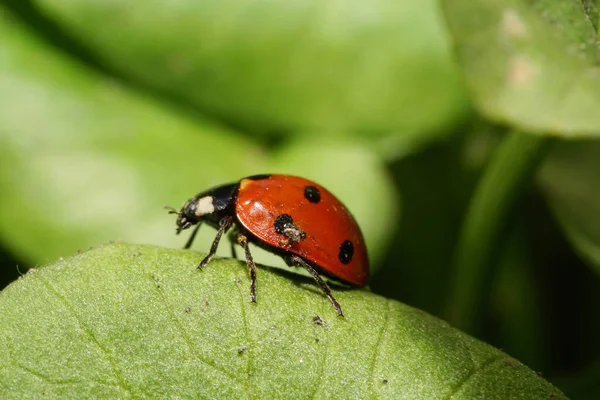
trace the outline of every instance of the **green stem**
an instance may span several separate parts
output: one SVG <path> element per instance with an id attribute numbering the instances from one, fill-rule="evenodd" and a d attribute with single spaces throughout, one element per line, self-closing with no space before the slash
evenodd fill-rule
<path id="1" fill-rule="evenodd" d="M 451 283 L 447 317 L 449 321 L 462 330 L 473 333 L 479 327 L 482 305 L 490 288 L 490 279 L 493 275 L 495 251 L 502 246 L 509 216 L 516 203 L 528 188 L 539 164 L 543 159 L 550 142 L 548 137 L 512 132 L 506 136 L 493 155 L 481 178 L 472 199 L 461 230 L 454 259 L 453 281 Z"/>

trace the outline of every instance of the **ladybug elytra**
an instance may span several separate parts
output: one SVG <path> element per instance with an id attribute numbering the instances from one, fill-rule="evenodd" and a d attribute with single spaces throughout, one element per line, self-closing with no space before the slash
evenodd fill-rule
<path id="1" fill-rule="evenodd" d="M 237 182 L 216 187 L 200 193 L 187 201 L 179 211 L 169 207 L 171 213 L 177 214 L 177 233 L 196 225 L 184 248 L 190 247 L 201 224 L 205 223 L 217 229 L 217 233 L 207 256 L 199 263 L 198 268 L 206 266 L 215 254 L 222 235 L 234 226 L 231 236 L 244 250 L 251 282 L 250 291 L 251 301 L 256 302 L 256 268 L 248 244 L 252 243 L 283 257 L 288 265 L 305 267 L 323 292 L 329 299 L 339 315 L 343 315 L 340 306 L 333 296 L 329 287 L 319 275 L 322 274 L 352 286 L 362 287 L 366 285 L 369 277 L 369 265 L 365 243 L 359 227 L 353 217 L 341 202 L 326 189 L 312 181 L 299 177 L 287 175 L 256 175 L 244 178 Z"/>

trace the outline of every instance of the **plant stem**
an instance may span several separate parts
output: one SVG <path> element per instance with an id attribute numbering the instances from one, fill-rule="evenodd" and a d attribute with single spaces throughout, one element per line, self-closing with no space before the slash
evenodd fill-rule
<path id="1" fill-rule="evenodd" d="M 525 134 L 518 132 L 510 132 L 496 150 L 481 177 L 466 214 L 457 244 L 453 265 L 454 271 L 450 289 L 447 314 L 448 320 L 459 328 L 467 332 L 474 333 L 480 326 L 482 306 L 489 291 L 494 268 L 498 264 L 494 261 L 497 250 L 502 249 L 510 215 L 521 196 L 530 186 L 531 181 L 551 142 L 547 136 Z"/>

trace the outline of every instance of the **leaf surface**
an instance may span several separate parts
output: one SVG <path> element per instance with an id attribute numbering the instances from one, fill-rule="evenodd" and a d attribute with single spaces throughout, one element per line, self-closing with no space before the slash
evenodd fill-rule
<path id="1" fill-rule="evenodd" d="M 112 244 L 83 253 L 29 273 L 0 293 L 0 360 L 0 396 L 4 399 L 28 398 L 43 393 L 48 397 L 263 398 L 368 398 L 412 399 L 453 398 L 530 399 L 565 398 L 560 392 L 532 371 L 507 355 L 456 330 L 446 323 L 423 312 L 363 290 L 333 289 L 347 316 L 339 318 L 328 301 L 310 280 L 292 279 L 286 274 L 261 267 L 258 272 L 258 303 L 249 303 L 249 284 L 245 265 L 239 261 L 216 259 L 201 271 L 194 269 L 201 256 L 194 252 L 125 244 Z"/>

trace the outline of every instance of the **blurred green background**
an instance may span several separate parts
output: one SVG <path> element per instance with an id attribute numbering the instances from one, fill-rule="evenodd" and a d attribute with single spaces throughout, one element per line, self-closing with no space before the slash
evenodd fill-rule
<path id="1" fill-rule="evenodd" d="M 575 399 L 600 398 L 600 140 L 600 90 L 599 1 L 380 0 L 366 1 L 202 0 L 109 2 L 101 0 L 2 0 L 0 10 L 0 288 L 28 269 L 112 240 L 180 247 L 187 238 L 174 236 L 174 220 L 161 206 L 179 206 L 192 195 L 209 187 L 256 173 L 291 173 L 314 179 L 334 192 L 355 215 L 365 234 L 372 264 L 371 290 L 435 314 L 528 364 Z M 193 248 L 206 252 L 215 232 L 203 229 Z M 284 266 L 279 259 L 257 250 L 259 263 Z M 227 245 L 218 253 L 228 257 Z"/>

